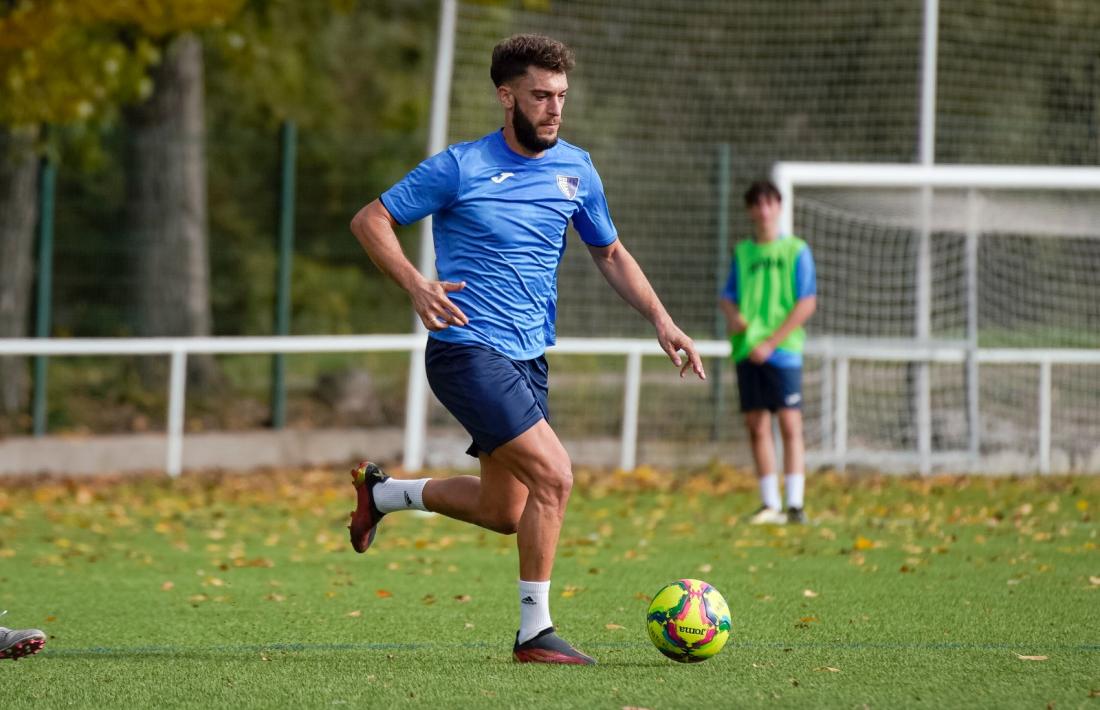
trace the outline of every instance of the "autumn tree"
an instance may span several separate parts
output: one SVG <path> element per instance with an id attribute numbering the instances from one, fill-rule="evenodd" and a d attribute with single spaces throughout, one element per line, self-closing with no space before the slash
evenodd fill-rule
<path id="1" fill-rule="evenodd" d="M 40 155 L 45 148 L 40 125 L 102 121 L 120 102 L 140 96 L 149 87 L 143 80 L 146 65 L 154 58 L 144 41 L 128 47 L 113 37 L 111 31 L 67 4 L 18 2 L 0 11 L 0 228 L 0 337 L 27 336 L 33 276 L 34 229 L 38 218 L 36 182 Z M 26 404 L 27 376 L 23 360 L 0 358 L 0 412 L 15 412 Z"/>

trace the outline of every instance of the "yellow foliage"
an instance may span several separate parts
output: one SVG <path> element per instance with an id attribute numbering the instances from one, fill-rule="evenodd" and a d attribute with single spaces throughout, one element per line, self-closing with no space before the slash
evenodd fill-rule
<path id="1" fill-rule="evenodd" d="M 16 126 L 43 123 L 73 123 L 101 117 L 120 104 L 143 99 L 151 93 L 153 87 L 147 75 L 149 68 L 160 60 L 159 44 L 180 33 L 223 26 L 241 12 L 245 0 L 52 0 L 37 2 L 22 1 L 0 17 L 0 123 Z"/>

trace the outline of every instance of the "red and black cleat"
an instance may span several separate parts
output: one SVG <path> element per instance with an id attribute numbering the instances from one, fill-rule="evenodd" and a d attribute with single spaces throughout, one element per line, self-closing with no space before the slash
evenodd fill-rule
<path id="1" fill-rule="evenodd" d="M 553 626 L 538 633 L 535 637 L 521 644 L 517 642 L 514 646 L 513 653 L 513 660 L 520 663 L 536 663 L 586 665 L 596 664 L 596 660 L 579 651 L 557 635 Z"/>
<path id="2" fill-rule="evenodd" d="M 46 643 L 46 634 L 38 629 L 9 629 L 5 627 L 0 627 L 0 659 L 10 659 L 15 660 L 38 653 Z"/>
<path id="3" fill-rule="evenodd" d="M 379 511 L 374 501 L 373 487 L 389 478 L 376 464 L 365 461 L 350 471 L 357 496 L 357 507 L 351 514 L 351 522 L 349 526 L 351 544 L 357 553 L 363 553 L 369 548 L 373 541 L 380 521 L 384 514 Z"/>

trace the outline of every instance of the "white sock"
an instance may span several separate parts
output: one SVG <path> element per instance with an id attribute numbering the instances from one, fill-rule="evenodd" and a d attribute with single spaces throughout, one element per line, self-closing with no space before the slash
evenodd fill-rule
<path id="1" fill-rule="evenodd" d="M 374 501 L 380 512 L 387 513 L 395 511 L 413 509 L 422 511 L 427 510 L 424 506 L 422 495 L 423 488 L 430 479 L 403 480 L 390 478 L 385 481 L 376 485 L 373 490 Z"/>
<path id="2" fill-rule="evenodd" d="M 759 483 L 761 498 L 764 505 L 774 510 L 781 510 L 781 502 L 778 477 L 776 473 L 769 473 L 759 479 Z"/>
<path id="3" fill-rule="evenodd" d="M 518 635 L 518 643 L 523 643 L 531 639 L 541 631 L 552 625 L 549 609 L 549 595 L 550 581 L 534 582 L 520 580 L 518 584 L 520 605 L 520 627 Z"/>
<path id="4" fill-rule="evenodd" d="M 785 487 L 787 498 L 787 506 L 793 508 L 803 508 L 804 488 L 805 477 L 803 473 L 788 473 L 785 477 Z"/>

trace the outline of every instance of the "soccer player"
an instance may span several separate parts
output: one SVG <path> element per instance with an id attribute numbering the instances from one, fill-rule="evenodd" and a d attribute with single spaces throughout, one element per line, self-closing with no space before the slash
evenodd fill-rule
<path id="1" fill-rule="evenodd" d="M 752 237 L 736 244 L 728 279 L 718 302 L 729 327 L 740 395 L 740 406 L 750 440 L 763 505 L 750 519 L 753 524 L 804 523 L 804 450 L 801 409 L 802 352 L 805 335 L 802 326 L 816 309 L 816 278 L 813 257 L 807 244 L 797 237 L 780 233 L 781 194 L 771 181 L 754 182 L 743 196 L 754 230 Z M 770 414 L 777 414 L 784 447 L 787 510 L 782 511 Z"/>
<path id="2" fill-rule="evenodd" d="M 503 113 L 503 128 L 472 142 L 455 144 L 428 159 L 356 215 L 350 227 L 374 263 L 406 290 L 429 335 L 425 356 L 428 381 L 436 396 L 473 437 L 468 453 L 478 458 L 481 475 L 400 481 L 384 475 L 376 465 L 365 462 L 352 472 L 358 500 L 349 528 L 354 549 L 361 553 L 370 546 L 383 515 L 402 509 L 430 510 L 504 534 L 518 535 L 520 623 L 512 652 L 515 661 L 569 664 L 595 663 L 556 635 L 549 611 L 549 587 L 558 539 L 573 480 L 570 459 L 549 422 L 546 347 L 554 343 L 558 267 L 564 250 L 568 222 L 572 222 L 603 276 L 617 293 L 653 324 L 659 344 L 684 375 L 689 368 L 702 380 L 706 376 L 692 340 L 673 322 L 638 265 L 617 236 L 600 179 L 588 153 L 558 138 L 574 55 L 567 46 L 549 37 L 528 34 L 509 37 L 494 47 L 490 72 Z M 429 280 L 407 261 L 393 228 L 411 223 L 432 214 L 438 281 Z"/>
<path id="3" fill-rule="evenodd" d="M 7 659 L 17 660 L 36 653 L 46 644 L 46 636 L 43 631 L 36 629 L 13 629 L 0 626 L 0 660 Z M 0 616 L 6 615 L 7 611 L 1 611 Z"/>

